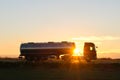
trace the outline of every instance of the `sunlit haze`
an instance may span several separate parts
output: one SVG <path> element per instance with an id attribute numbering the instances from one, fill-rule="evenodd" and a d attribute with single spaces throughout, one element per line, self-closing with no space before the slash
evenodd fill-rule
<path id="1" fill-rule="evenodd" d="M 80 53 L 80 48 L 78 49 L 76 48 L 73 52 L 73 56 L 82 56 Z"/>
<path id="2" fill-rule="evenodd" d="M 84 42 L 93 42 L 98 47 L 97 50 L 98 57 L 120 58 L 120 6 L 120 0 L 0 0 L 0 52 L 0 57 L 18 57 L 20 53 L 20 45 L 21 43 L 30 42 L 45 42 L 52 41 L 56 42 L 63 41 L 75 42 L 77 50 L 75 52 L 80 54 L 81 55 L 83 54 L 83 50 Z"/>

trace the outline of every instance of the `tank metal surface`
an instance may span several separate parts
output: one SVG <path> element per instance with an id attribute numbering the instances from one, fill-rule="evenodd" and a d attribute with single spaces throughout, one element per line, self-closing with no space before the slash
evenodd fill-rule
<path id="1" fill-rule="evenodd" d="M 71 42 L 48 42 L 46 43 L 25 43 L 21 44 L 20 48 L 20 52 L 21 52 L 20 56 L 24 56 L 25 58 L 25 59 L 30 60 L 47 59 L 49 57 L 55 55 L 58 59 L 60 55 L 67 54 L 72 55 L 73 53 L 74 48 L 75 50 L 75 43 Z"/>

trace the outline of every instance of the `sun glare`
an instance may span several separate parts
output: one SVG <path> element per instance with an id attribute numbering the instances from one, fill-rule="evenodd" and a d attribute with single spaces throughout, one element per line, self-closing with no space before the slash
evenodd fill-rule
<path id="1" fill-rule="evenodd" d="M 73 56 L 80 56 L 80 49 L 78 49 L 76 48 L 73 53 Z"/>

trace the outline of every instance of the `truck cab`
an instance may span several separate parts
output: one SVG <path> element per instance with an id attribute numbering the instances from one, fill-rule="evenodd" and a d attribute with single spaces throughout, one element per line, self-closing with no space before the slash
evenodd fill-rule
<path id="1" fill-rule="evenodd" d="M 90 62 L 92 60 L 96 60 L 97 59 L 96 48 L 94 43 L 89 42 L 85 42 L 84 47 L 84 54 L 83 52 L 84 56 L 84 59 L 88 62 Z"/>

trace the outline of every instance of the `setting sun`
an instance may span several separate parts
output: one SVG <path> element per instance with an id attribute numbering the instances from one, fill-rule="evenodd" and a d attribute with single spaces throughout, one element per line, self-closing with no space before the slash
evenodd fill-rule
<path id="1" fill-rule="evenodd" d="M 73 54 L 73 56 L 80 56 L 80 49 L 76 49 L 78 48 L 74 49 Z"/>

